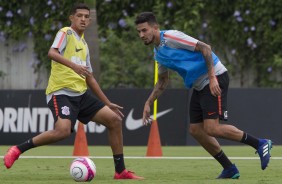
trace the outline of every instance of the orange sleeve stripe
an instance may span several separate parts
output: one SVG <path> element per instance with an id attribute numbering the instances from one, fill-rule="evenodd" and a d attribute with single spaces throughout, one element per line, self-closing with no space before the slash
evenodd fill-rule
<path id="1" fill-rule="evenodd" d="M 57 48 L 60 48 L 61 45 L 63 40 L 64 40 L 66 33 L 64 31 L 58 43 Z"/>
<path id="2" fill-rule="evenodd" d="M 170 38 L 178 41 L 188 45 L 191 46 L 196 46 L 196 43 L 187 41 L 188 40 L 184 40 L 174 36 L 166 34 L 164 34 L 164 37 Z"/>

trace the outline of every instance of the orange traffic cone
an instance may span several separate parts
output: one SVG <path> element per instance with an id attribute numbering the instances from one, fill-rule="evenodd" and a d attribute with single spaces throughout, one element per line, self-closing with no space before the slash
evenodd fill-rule
<path id="1" fill-rule="evenodd" d="M 156 120 L 153 120 L 151 125 L 149 137 L 148 141 L 147 152 L 146 156 L 156 156 L 154 157 L 162 156 L 162 152 L 161 145 L 160 137 L 158 128 L 158 124 Z"/>
<path id="2" fill-rule="evenodd" d="M 78 126 L 75 138 L 73 154 L 73 156 L 89 156 L 88 145 L 85 131 L 84 130 L 84 125 L 80 122 L 78 122 Z"/>

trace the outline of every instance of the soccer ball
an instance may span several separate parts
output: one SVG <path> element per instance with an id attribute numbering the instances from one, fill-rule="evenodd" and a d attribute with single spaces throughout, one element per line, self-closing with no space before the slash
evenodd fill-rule
<path id="1" fill-rule="evenodd" d="M 75 159 L 74 159 L 71 164 L 70 169 L 70 174 L 75 181 L 80 182 L 90 181 L 95 177 L 96 173 L 96 167 L 93 161 L 87 157 L 80 157 Z"/>

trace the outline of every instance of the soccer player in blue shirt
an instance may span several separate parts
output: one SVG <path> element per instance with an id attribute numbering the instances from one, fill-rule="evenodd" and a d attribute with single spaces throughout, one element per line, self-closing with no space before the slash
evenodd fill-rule
<path id="1" fill-rule="evenodd" d="M 258 153 L 260 157 L 262 171 L 267 167 L 270 159 L 270 150 L 272 147 L 272 140 L 257 138 L 231 125 L 225 124 L 219 124 L 220 120 L 227 120 L 228 116 L 227 111 L 227 96 L 229 81 L 228 73 L 226 67 L 222 64 L 220 60 L 212 51 L 210 46 L 180 31 L 174 30 L 160 30 L 157 20 L 152 12 L 143 12 L 136 17 L 135 23 L 139 36 L 145 45 L 154 44 L 154 55 L 155 59 L 158 63 L 158 68 L 159 74 L 158 81 L 149 97 L 145 103 L 143 114 L 143 123 L 146 125 L 151 122 L 150 115 L 150 107 L 156 99 L 160 96 L 167 86 L 169 79 L 169 74 L 168 69 L 175 71 L 182 77 L 187 88 L 193 88 L 193 93 L 190 102 L 190 123 L 189 130 L 191 134 L 203 147 L 210 154 L 222 165 L 223 170 L 217 178 L 228 178 L 237 179 L 241 176 L 235 165 L 226 156 L 216 138 L 221 138 L 239 142 L 252 146 Z"/>

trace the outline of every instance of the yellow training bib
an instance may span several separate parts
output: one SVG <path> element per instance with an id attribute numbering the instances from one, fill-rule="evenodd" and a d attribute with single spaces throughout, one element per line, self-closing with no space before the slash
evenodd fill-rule
<path id="1" fill-rule="evenodd" d="M 63 88 L 67 88 L 73 91 L 81 93 L 87 90 L 87 85 L 85 79 L 80 76 L 70 68 L 57 62 L 52 60 L 51 67 L 51 72 L 46 91 L 46 94 L 49 94 Z M 67 42 L 65 50 L 62 56 L 73 62 L 77 64 L 86 66 L 86 59 L 88 46 L 83 37 L 79 40 L 78 41 L 73 30 L 69 27 L 65 27 L 60 30 L 65 33 Z"/>

